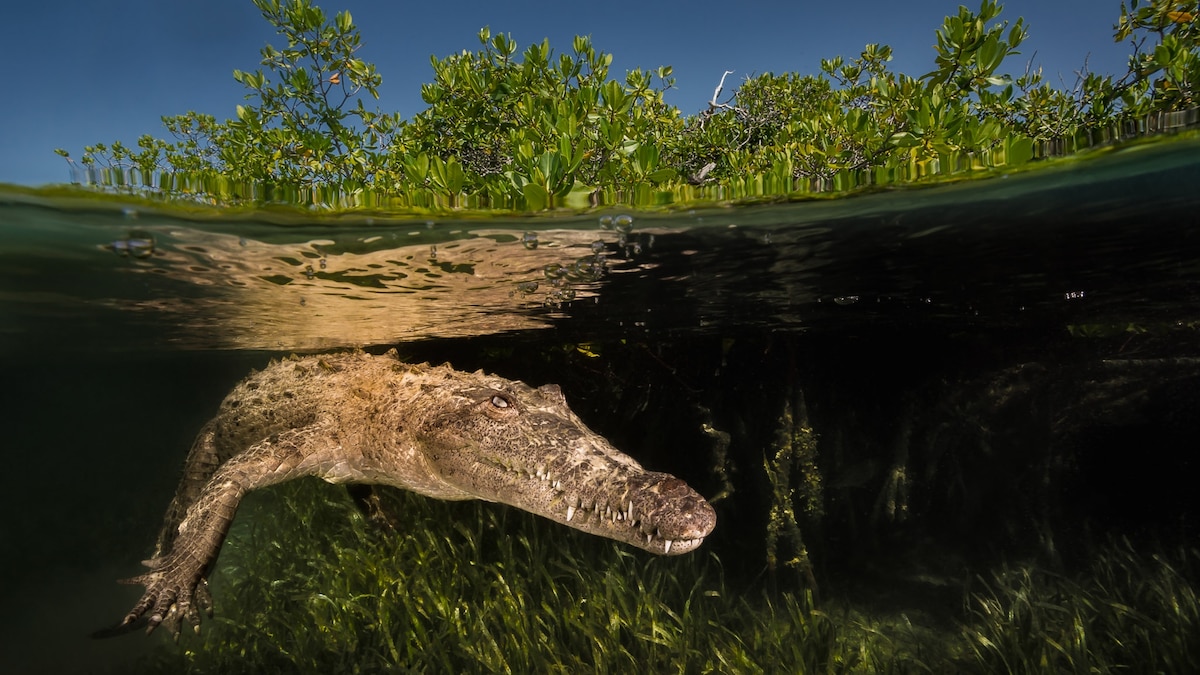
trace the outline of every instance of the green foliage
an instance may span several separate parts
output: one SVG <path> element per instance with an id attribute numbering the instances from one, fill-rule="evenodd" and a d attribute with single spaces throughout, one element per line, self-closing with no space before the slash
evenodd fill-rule
<path id="1" fill-rule="evenodd" d="M 330 18 L 308 0 L 254 0 L 261 13 L 286 41 L 286 48 L 264 47 L 259 71 L 234 71 L 234 78 L 248 89 L 247 101 L 225 122 L 194 112 L 162 119 L 174 141 L 142 136 L 134 149 L 119 143 L 86 146 L 80 162 L 86 181 L 114 191 L 149 190 L 224 203 L 248 200 L 410 208 L 545 209 L 619 203 L 649 205 L 842 190 L 1004 166 L 1122 136 L 1146 116 L 1196 107 L 1200 77 L 1199 0 L 1134 0 L 1121 4 L 1114 38 L 1132 45 L 1128 72 L 1120 79 L 1083 72 L 1072 90 L 1055 89 L 1031 66 L 1015 77 L 1004 69 L 1029 34 L 1023 20 L 1000 22 L 1001 6 L 994 0 L 982 0 L 976 12 L 962 6 L 937 29 L 933 70 L 917 78 L 891 71 L 889 46 L 870 43 L 856 58 L 822 60 L 820 75 L 764 74 L 744 80 L 729 101 L 718 101 L 725 77 L 706 110 L 687 118 L 662 98 L 674 83 L 670 66 L 610 78 L 611 55 L 597 50 L 588 37 L 575 37 L 569 53 L 556 53 L 547 40 L 520 48 L 509 35 L 481 29 L 478 51 L 431 58 L 434 79 L 420 89 L 427 108 L 409 119 L 366 109 L 359 95 L 377 96 L 382 79 L 373 66 L 356 56 L 363 42 L 347 11 Z"/>
<path id="2" fill-rule="evenodd" d="M 1192 108 L 1198 105 L 1197 88 L 1200 82 L 1200 32 L 1197 28 L 1197 0 L 1153 0 L 1149 3 L 1132 0 L 1129 6 L 1122 2 L 1118 21 L 1113 30 L 1116 42 L 1129 41 L 1133 50 L 1126 75 L 1117 79 L 1088 72 L 1085 66 L 1073 88 L 1066 92 L 1045 83 L 1040 69 L 1031 69 L 1000 90 L 980 94 L 979 109 L 983 114 L 997 118 L 1039 141 L 1069 140 L 1137 122 L 1152 114 Z"/>
<path id="3" fill-rule="evenodd" d="M 507 34 L 492 35 L 487 27 L 479 32 L 481 50 L 432 60 L 435 81 L 422 86 L 422 98 L 430 107 L 413 118 L 397 148 L 401 163 L 421 154 L 447 159 L 457 157 L 464 171 L 461 189 L 488 196 L 492 203 L 536 210 L 561 205 L 573 191 L 589 192 L 599 184 L 633 185 L 666 181 L 675 175 L 672 169 L 658 166 L 658 146 L 678 124 L 678 112 L 662 103 L 662 91 L 671 85 L 671 69 L 663 67 L 654 74 L 636 70 L 627 74 L 623 85 L 607 76 L 613 56 L 595 50 L 588 37 L 576 37 L 571 54 L 555 54 L 547 41 L 530 45 L 517 57 L 518 46 Z"/>
<path id="4" fill-rule="evenodd" d="M 330 22 L 322 11 L 305 0 L 254 0 L 256 6 L 287 41 L 284 50 L 268 45 L 261 50 L 263 70 L 252 72 L 234 71 L 233 78 L 247 88 L 252 104 L 237 106 L 236 118 L 226 122 L 218 149 L 221 164 L 232 178 L 308 185 L 332 182 L 341 185 L 367 182 L 398 125 L 399 117 L 367 111 L 356 96 L 364 91 L 376 99 L 382 79 L 373 66 L 354 56 L 362 44 L 349 12 L 338 13 Z"/>
<path id="5" fill-rule="evenodd" d="M 802 189 L 822 190 L 860 182 L 889 182 L 962 169 L 1023 163 L 1032 157 L 1032 143 L 1016 129 L 982 113 L 974 102 L 1009 79 L 995 74 L 1006 57 L 1013 55 L 1026 34 L 1020 19 L 1010 30 L 1005 24 L 986 27 L 1001 11 L 995 2 L 984 0 L 978 15 L 963 7 L 937 31 L 937 69 L 916 79 L 887 70 L 892 50 L 886 45 L 868 44 L 858 57 L 848 62 L 840 57 L 821 61 L 822 77 L 766 74 L 742 84 L 731 107 L 711 108 L 687 129 L 696 137 L 686 161 L 691 167 L 708 160 L 717 163 L 711 176 L 731 182 L 742 180 L 741 191 L 753 194 L 770 194 Z"/>

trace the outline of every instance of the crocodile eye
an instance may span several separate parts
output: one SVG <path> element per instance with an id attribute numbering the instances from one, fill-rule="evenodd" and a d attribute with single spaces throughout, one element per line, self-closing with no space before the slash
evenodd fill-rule
<path id="1" fill-rule="evenodd" d="M 510 407 L 511 405 L 510 401 L 505 397 L 501 395 L 494 395 L 491 400 L 492 405 L 497 408 L 505 409 Z"/>

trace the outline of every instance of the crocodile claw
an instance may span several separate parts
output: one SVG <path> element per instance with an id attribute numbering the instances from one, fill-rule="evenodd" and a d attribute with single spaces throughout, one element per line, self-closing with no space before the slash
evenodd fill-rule
<path id="1" fill-rule="evenodd" d="M 130 626 L 144 617 L 146 622 L 146 633 L 150 634 L 161 625 L 165 626 L 174 638 L 178 639 L 184 620 L 190 625 L 197 634 L 200 630 L 201 609 L 211 618 L 213 604 L 203 567 L 190 560 L 177 560 L 173 555 L 168 557 L 146 562 L 152 569 L 148 573 L 119 581 L 125 584 L 140 584 L 146 587 L 142 596 L 120 623 L 118 628 Z"/>

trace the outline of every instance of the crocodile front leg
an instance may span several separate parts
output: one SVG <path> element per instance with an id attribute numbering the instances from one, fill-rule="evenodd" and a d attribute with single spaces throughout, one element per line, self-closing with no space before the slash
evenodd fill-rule
<path id="1" fill-rule="evenodd" d="M 126 627 L 148 613 L 147 634 L 163 623 L 177 637 L 184 619 L 199 632 L 201 608 L 211 617 L 211 598 L 207 590 L 207 577 L 229 530 L 242 496 L 251 490 L 307 475 L 320 474 L 319 462 L 308 461 L 320 450 L 336 444 L 334 436 L 323 424 L 314 425 L 286 431 L 256 444 L 221 465 L 204 487 L 179 524 L 170 551 L 145 563 L 151 570 L 126 582 L 145 585 L 146 591 L 120 624 Z"/>
<path id="2" fill-rule="evenodd" d="M 215 419 L 207 424 L 198 435 L 187 457 L 180 483 L 165 515 L 164 522 L 155 547 L 153 557 L 157 558 L 169 552 L 177 534 L 179 525 L 187 514 L 187 509 L 198 501 L 200 495 L 214 474 L 228 457 L 222 458 L 215 437 Z"/>

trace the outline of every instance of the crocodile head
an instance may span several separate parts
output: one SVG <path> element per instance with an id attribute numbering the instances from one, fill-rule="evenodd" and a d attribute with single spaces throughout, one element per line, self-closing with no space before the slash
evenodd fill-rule
<path id="1" fill-rule="evenodd" d="M 447 370 L 447 378 L 463 381 L 428 386 L 424 395 L 436 400 L 436 412 L 423 416 L 418 434 L 428 468 L 440 481 L 470 497 L 508 504 L 585 532 L 615 539 L 657 554 L 682 554 L 697 548 L 716 525 L 712 506 L 685 482 L 669 474 L 648 471 L 591 430 L 570 410 L 557 384 L 533 388 L 522 383 L 476 373 L 470 375 Z"/>

